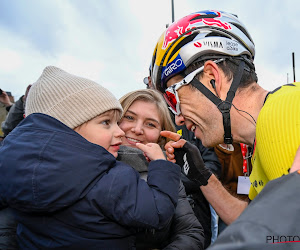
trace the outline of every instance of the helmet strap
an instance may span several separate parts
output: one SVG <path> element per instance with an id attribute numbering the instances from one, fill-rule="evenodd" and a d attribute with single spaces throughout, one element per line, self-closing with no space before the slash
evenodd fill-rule
<path id="1" fill-rule="evenodd" d="M 223 118 L 224 136 L 224 143 L 227 144 L 232 144 L 233 140 L 231 132 L 230 111 L 232 105 L 232 101 L 235 95 L 237 89 L 240 83 L 243 73 L 245 65 L 245 61 L 242 60 L 240 63 L 236 73 L 234 76 L 233 81 L 227 94 L 226 100 L 224 101 L 217 97 L 207 88 L 198 80 L 195 78 L 191 81 L 191 85 L 195 87 L 210 100 L 216 105 L 222 114 Z"/>

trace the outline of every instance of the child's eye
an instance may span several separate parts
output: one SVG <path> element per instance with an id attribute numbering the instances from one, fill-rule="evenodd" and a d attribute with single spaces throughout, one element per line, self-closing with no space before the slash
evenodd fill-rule
<path id="1" fill-rule="evenodd" d="M 104 125 L 109 125 L 110 124 L 110 120 L 105 120 L 100 123 Z"/>

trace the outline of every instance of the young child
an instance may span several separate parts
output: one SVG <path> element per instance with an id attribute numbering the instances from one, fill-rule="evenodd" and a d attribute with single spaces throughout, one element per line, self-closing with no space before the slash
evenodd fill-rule
<path id="1" fill-rule="evenodd" d="M 123 133 L 117 124 L 123 112 L 118 100 L 109 91 L 93 81 L 73 75 L 53 66 L 45 68 L 39 79 L 31 87 L 26 103 L 25 112 L 26 118 L 6 137 L 0 150 L 0 209 L 11 206 L 18 224 L 17 232 L 19 247 L 24 249 L 130 249 L 135 247 L 135 234 L 137 228 L 162 228 L 173 215 L 178 197 L 180 170 L 178 166 L 166 160 L 158 144 L 137 144 L 151 161 L 149 165 L 148 181 L 140 180 L 139 173 L 129 166 L 116 160 Z"/>

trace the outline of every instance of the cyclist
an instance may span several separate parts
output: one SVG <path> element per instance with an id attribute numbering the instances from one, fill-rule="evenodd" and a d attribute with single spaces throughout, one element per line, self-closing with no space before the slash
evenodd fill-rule
<path id="1" fill-rule="evenodd" d="M 215 146 L 221 143 L 230 144 L 234 142 L 247 144 L 253 148 L 252 164 L 253 168 L 250 177 L 251 185 L 248 197 L 253 200 L 269 181 L 288 174 L 297 150 L 300 144 L 300 83 L 287 84 L 270 92 L 259 86 L 254 64 L 255 50 L 254 43 L 246 28 L 235 15 L 220 11 L 200 11 L 188 15 L 175 22 L 166 29 L 158 40 L 153 55 L 151 69 L 152 82 L 156 89 L 162 92 L 171 109 L 175 115 L 182 116 L 188 129 L 194 132 L 197 138 L 201 139 L 204 146 L 209 147 Z M 229 224 L 235 220 L 247 206 L 248 202 L 240 200 L 230 195 L 214 175 L 203 164 L 197 163 L 201 170 L 195 175 L 201 178 L 197 180 L 203 193 L 225 223 Z M 185 142 L 180 140 L 173 144 L 168 144 L 167 149 L 169 159 L 174 160 L 174 148 L 179 147 L 189 148 Z M 165 133 L 165 135 L 176 141 L 180 138 L 177 134 Z M 189 175 L 192 179 L 196 177 Z"/>

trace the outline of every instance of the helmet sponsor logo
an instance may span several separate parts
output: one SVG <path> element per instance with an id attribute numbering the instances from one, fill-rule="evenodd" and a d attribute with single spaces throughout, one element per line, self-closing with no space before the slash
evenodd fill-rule
<path id="1" fill-rule="evenodd" d="M 195 47 L 200 48 L 204 46 L 205 47 L 216 48 L 223 49 L 224 47 L 222 42 L 218 41 L 203 41 L 202 43 L 200 42 L 195 42 L 194 45 Z M 226 41 L 226 50 L 234 51 L 238 51 L 238 43 L 236 42 L 230 41 Z"/>
<path id="2" fill-rule="evenodd" d="M 201 48 L 202 46 L 201 42 L 195 42 L 194 45 L 196 47 Z"/>
<path id="3" fill-rule="evenodd" d="M 226 41 L 226 49 L 229 50 L 234 51 L 238 51 L 238 43 L 236 42 L 230 41 Z"/>
<path id="4" fill-rule="evenodd" d="M 213 48 L 223 48 L 223 46 L 222 42 L 218 41 L 204 41 L 203 44 L 203 46 L 205 46 Z"/>
<path id="5" fill-rule="evenodd" d="M 169 46 L 168 45 L 178 38 L 181 35 L 189 30 L 202 25 L 203 24 L 210 26 L 217 26 L 226 30 L 231 29 L 231 26 L 227 23 L 220 20 L 221 16 L 222 16 L 220 12 L 214 11 L 207 11 L 205 12 L 200 12 L 192 14 L 180 19 L 169 26 L 165 34 L 165 36 L 162 48 L 165 49 Z M 192 33 L 190 33 L 185 34 L 188 35 Z"/>
<path id="6" fill-rule="evenodd" d="M 178 69 L 183 63 L 182 59 L 178 59 L 169 66 L 168 66 L 164 72 L 164 74 L 166 77 L 171 74 L 174 70 Z"/>

